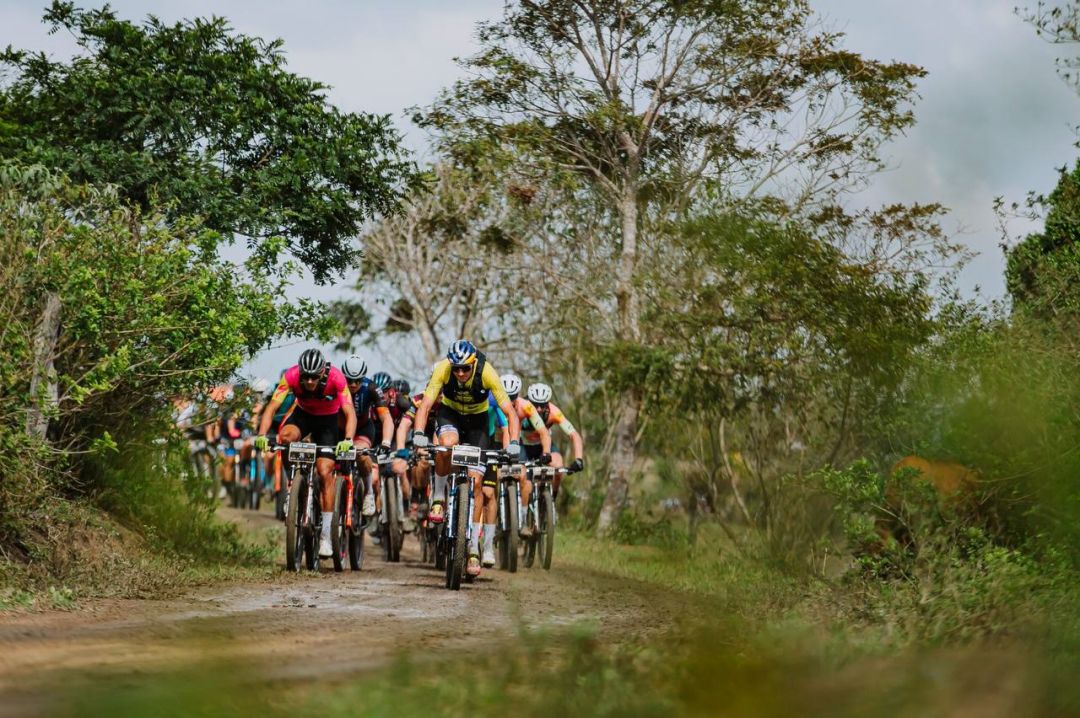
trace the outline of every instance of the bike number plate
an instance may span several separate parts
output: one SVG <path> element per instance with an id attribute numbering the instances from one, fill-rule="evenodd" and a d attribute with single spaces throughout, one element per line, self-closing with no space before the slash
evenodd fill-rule
<path id="1" fill-rule="evenodd" d="M 466 446 L 459 445 L 453 447 L 451 458 L 452 465 L 456 466 L 476 468 L 482 468 L 482 453 L 480 447 Z"/>
<path id="2" fill-rule="evenodd" d="M 317 449 L 317 445 L 313 443 L 294 442 L 289 445 L 289 461 L 294 463 L 309 464 L 315 462 Z"/>
<path id="3" fill-rule="evenodd" d="M 355 461 L 356 457 L 356 450 L 357 449 L 353 448 L 345 452 L 337 454 L 336 458 L 340 461 Z"/>

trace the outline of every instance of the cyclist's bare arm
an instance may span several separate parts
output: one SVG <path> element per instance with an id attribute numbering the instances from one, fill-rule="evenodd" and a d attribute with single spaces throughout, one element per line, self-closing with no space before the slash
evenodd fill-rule
<path id="1" fill-rule="evenodd" d="M 420 405 L 417 409 L 414 422 L 414 426 L 419 427 L 426 427 L 431 410 L 435 402 L 435 397 L 431 397 L 428 393 L 425 393 Z"/>
<path id="2" fill-rule="evenodd" d="M 382 427 L 382 443 L 386 445 L 390 444 L 394 437 L 394 428 L 392 416 L 388 410 L 384 407 L 380 407 L 377 412 L 381 419 Z"/>
<path id="3" fill-rule="evenodd" d="M 276 412 L 283 402 L 275 396 L 266 406 L 260 421 L 257 433 L 260 436 L 266 435 L 272 423 L 273 418 Z"/>
<path id="4" fill-rule="evenodd" d="M 345 434 L 345 438 L 351 441 L 355 435 L 357 426 L 357 417 L 353 403 L 350 399 L 349 401 L 342 401 L 341 411 L 345 414 L 346 419 Z"/>
<path id="5" fill-rule="evenodd" d="M 407 416 L 403 416 L 396 431 L 394 447 L 397 450 L 403 449 L 407 441 L 412 425 L 412 420 Z"/>
<path id="6" fill-rule="evenodd" d="M 509 437 L 508 441 L 519 441 L 521 425 L 515 408 L 508 398 L 504 398 L 499 404 L 507 419 L 507 433 Z M 550 447 L 550 435 L 548 441 Z"/>
<path id="7" fill-rule="evenodd" d="M 534 414 L 530 420 L 540 436 L 541 450 L 543 454 L 550 454 L 552 441 L 551 437 L 551 433 L 538 415 Z"/>

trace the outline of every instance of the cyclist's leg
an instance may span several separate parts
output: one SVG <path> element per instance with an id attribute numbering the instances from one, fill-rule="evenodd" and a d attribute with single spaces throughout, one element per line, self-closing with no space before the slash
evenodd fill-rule
<path id="1" fill-rule="evenodd" d="M 452 468 L 449 453 L 440 453 L 435 455 L 434 466 L 434 477 L 431 506 L 429 516 L 434 523 L 442 522 L 445 509 L 444 504 L 447 493 L 447 480 Z M 438 419 L 437 438 L 439 445 L 448 447 L 457 445 L 460 441 L 457 426 L 453 423 L 455 415 L 445 412 L 445 407 L 440 407 Z"/>
<path id="2" fill-rule="evenodd" d="M 371 516 L 376 513 L 378 485 L 378 474 L 377 465 L 368 455 L 360 458 L 360 473 L 364 481 L 364 494 L 362 512 L 363 516 Z M 354 444 L 358 450 L 367 450 L 373 446 L 374 428 L 369 421 L 364 427 L 360 427 L 354 437 Z"/>
<path id="3" fill-rule="evenodd" d="M 320 478 L 321 488 L 321 519 L 320 556 L 327 557 L 332 556 L 331 529 L 334 495 L 334 475 L 336 459 L 319 457 L 316 461 L 316 470 Z M 335 446 L 343 435 L 338 425 L 336 415 L 311 417 L 312 439 L 318 446 Z"/>

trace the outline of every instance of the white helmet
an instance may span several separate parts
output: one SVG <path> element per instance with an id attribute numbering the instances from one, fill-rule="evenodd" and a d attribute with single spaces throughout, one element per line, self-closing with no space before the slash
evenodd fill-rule
<path id="1" fill-rule="evenodd" d="M 515 397 L 520 394 L 522 386 L 522 381 L 520 377 L 512 373 L 508 373 L 501 376 L 501 380 L 504 388 L 508 395 Z"/>
<path id="2" fill-rule="evenodd" d="M 527 394 L 528 400 L 535 404 L 545 404 L 551 401 L 552 391 L 550 387 L 543 383 L 537 383 L 529 386 Z"/>
<path id="3" fill-rule="evenodd" d="M 255 394 L 260 394 L 260 395 L 266 392 L 270 387 L 270 382 L 266 378 L 260 377 L 255 379 L 251 386 Z"/>
<path id="4" fill-rule="evenodd" d="M 365 376 L 367 372 L 367 367 L 365 362 L 358 355 L 352 355 L 342 364 L 341 369 L 346 379 L 350 381 L 357 381 Z"/>

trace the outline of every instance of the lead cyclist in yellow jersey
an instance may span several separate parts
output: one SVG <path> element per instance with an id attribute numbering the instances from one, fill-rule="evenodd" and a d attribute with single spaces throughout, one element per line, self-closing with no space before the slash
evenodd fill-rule
<path id="1" fill-rule="evenodd" d="M 428 437 L 422 432 L 437 398 L 442 397 L 436 418 L 439 444 L 447 447 L 463 443 L 487 449 L 491 448 L 488 420 L 489 394 L 507 415 L 509 442 L 506 451 L 515 458 L 520 452 L 519 438 L 520 422 L 496 370 L 470 341 L 462 339 L 451 344 L 445 359 L 436 364 L 420 405 L 417 410 L 414 426 L 421 429 L 413 432 L 413 445 L 419 449 L 428 446 Z M 441 522 L 447 480 L 451 467 L 449 453 L 436 455 L 431 518 Z M 483 471 L 470 471 L 473 481 L 475 505 L 472 523 L 474 540 L 480 533 L 483 504 Z M 474 552 L 469 556 L 467 570 L 472 576 L 480 572 L 479 556 Z M 485 546 L 489 548 L 495 532 L 495 524 L 484 524 Z"/>

